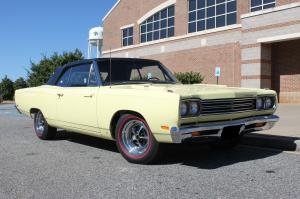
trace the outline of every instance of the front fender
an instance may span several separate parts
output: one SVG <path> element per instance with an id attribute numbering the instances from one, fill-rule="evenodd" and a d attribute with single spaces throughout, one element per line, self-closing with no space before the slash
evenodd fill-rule
<path id="1" fill-rule="evenodd" d="M 99 127 L 104 130 L 110 129 L 110 124 L 115 113 L 121 110 L 126 110 L 138 113 L 144 117 L 156 139 L 161 142 L 171 142 L 170 128 L 175 125 L 176 127 L 178 124 L 179 100 L 180 99 L 179 95 L 174 93 L 154 91 L 146 91 L 140 90 L 132 92 L 124 91 L 117 89 L 110 89 L 105 88 L 99 90 L 98 97 L 98 109 Z M 169 129 L 165 128 L 162 128 L 162 126 L 169 127 Z"/>

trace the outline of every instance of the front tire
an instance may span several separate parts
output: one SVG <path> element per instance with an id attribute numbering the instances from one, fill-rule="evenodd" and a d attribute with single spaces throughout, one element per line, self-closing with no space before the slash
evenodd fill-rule
<path id="1" fill-rule="evenodd" d="M 134 115 L 127 114 L 120 117 L 116 127 L 116 139 L 117 147 L 119 151 L 126 160 L 132 163 L 141 164 L 147 164 L 153 161 L 157 154 L 159 145 L 152 133 L 148 125 L 145 120 L 141 118 Z"/>
<path id="2" fill-rule="evenodd" d="M 41 111 L 39 111 L 35 114 L 34 119 L 34 129 L 36 134 L 39 139 L 44 140 L 48 140 L 52 139 L 56 136 L 57 130 L 56 128 L 49 126 Z"/>

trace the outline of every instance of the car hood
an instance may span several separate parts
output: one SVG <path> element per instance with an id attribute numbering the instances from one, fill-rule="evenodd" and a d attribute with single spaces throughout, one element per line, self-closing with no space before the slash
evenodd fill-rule
<path id="1" fill-rule="evenodd" d="M 178 84 L 145 84 L 141 85 L 127 85 L 117 86 L 118 88 L 122 87 L 123 88 L 137 90 L 154 90 L 179 94 L 183 98 L 196 98 L 207 99 L 230 98 L 240 98 L 255 97 L 262 94 L 275 94 L 275 92 L 271 90 L 261 89 L 242 88 L 234 87 L 228 87 L 224 85 L 220 85 L 198 84 L 188 85 Z"/>

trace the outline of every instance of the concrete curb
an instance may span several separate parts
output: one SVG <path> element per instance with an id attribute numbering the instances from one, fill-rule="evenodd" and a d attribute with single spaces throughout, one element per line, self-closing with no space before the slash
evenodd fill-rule
<path id="1" fill-rule="evenodd" d="M 0 103 L 0 105 L 6 105 L 11 104 L 15 104 L 15 102 L 13 101 L 2 101 L 4 102 Z"/>
<path id="2" fill-rule="evenodd" d="M 295 142 L 296 146 L 296 150 L 294 150 L 300 152 L 300 140 L 296 140 Z"/>
<path id="3" fill-rule="evenodd" d="M 270 148 L 287 151 L 300 151 L 300 138 L 298 137 L 291 137 L 272 135 L 251 133 L 246 135 L 241 139 L 241 144 L 246 145 L 261 147 Z"/>

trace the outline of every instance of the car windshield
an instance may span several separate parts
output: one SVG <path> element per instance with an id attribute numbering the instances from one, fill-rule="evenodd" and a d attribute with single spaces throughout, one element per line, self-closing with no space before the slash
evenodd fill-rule
<path id="1" fill-rule="evenodd" d="M 99 69 L 102 82 L 103 85 L 130 84 L 158 83 L 159 84 L 174 84 L 178 82 L 171 72 L 161 64 L 157 61 L 145 60 L 120 60 L 112 59 L 110 68 L 110 60 L 103 60 L 98 62 Z"/>

